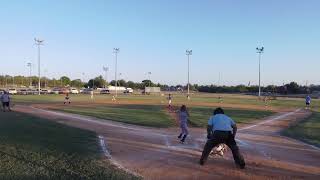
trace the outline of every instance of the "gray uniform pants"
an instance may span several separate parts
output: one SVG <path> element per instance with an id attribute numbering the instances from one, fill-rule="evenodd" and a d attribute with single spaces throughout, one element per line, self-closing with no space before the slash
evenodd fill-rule
<path id="1" fill-rule="evenodd" d="M 180 126 L 181 130 L 181 134 L 186 135 L 190 134 L 189 133 L 188 130 L 187 123 L 181 123 Z"/>
<path id="2" fill-rule="evenodd" d="M 205 162 L 207 159 L 212 149 L 216 146 L 222 143 L 226 144 L 231 150 L 232 152 L 235 163 L 240 166 L 245 166 L 245 162 L 243 157 L 240 153 L 239 149 L 236 143 L 235 139 L 233 135 L 230 131 L 214 131 L 212 138 L 207 140 L 207 141 L 204 148 L 200 161 Z"/>

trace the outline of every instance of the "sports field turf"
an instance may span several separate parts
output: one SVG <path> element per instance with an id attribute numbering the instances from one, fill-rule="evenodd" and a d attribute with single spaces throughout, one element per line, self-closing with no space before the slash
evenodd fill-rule
<path id="1" fill-rule="evenodd" d="M 256 96 L 241 95 L 227 94 L 203 94 L 199 93 L 192 96 L 190 101 L 187 101 L 185 95 L 181 94 L 177 94 L 173 95 L 173 103 L 177 105 L 186 104 L 192 106 L 209 106 L 212 104 L 219 104 L 220 101 L 218 97 L 221 96 L 222 98 L 222 106 L 226 104 L 243 106 L 244 109 L 248 106 L 259 107 L 265 107 L 265 102 L 258 100 Z M 119 103 L 134 104 L 153 104 L 162 105 L 167 104 L 167 95 L 161 96 L 157 95 L 121 95 L 117 98 Z M 30 95 L 24 96 L 17 95 L 13 97 L 14 103 L 21 104 L 32 104 L 36 103 L 40 104 L 47 103 L 59 103 L 63 102 L 64 96 L 62 95 Z M 304 99 L 300 98 L 279 98 L 276 100 L 267 101 L 270 107 L 281 108 L 296 108 L 304 106 Z M 96 103 L 111 103 L 112 95 L 95 95 L 93 100 L 90 99 L 90 95 L 84 95 L 81 94 L 77 95 L 70 95 L 72 102 L 85 102 L 89 104 Z M 319 108 L 320 106 L 320 99 L 314 99 L 312 103 L 314 107 Z"/>
<path id="2" fill-rule="evenodd" d="M 298 123 L 293 125 L 284 131 L 283 132 L 284 135 L 298 139 L 303 141 L 317 146 L 320 147 L 320 112 L 315 111 L 309 118 L 302 121 Z"/>
<path id="3" fill-rule="evenodd" d="M 173 126 L 174 122 L 161 106 L 157 105 L 99 105 L 92 107 L 84 107 L 70 106 L 60 107 L 56 110 L 77 114 L 96 117 L 98 118 L 111 120 L 121 122 L 138 125 L 148 126 L 155 127 L 168 127 Z"/>
<path id="4" fill-rule="evenodd" d="M 110 120 L 122 122 L 138 125 L 156 127 L 169 127 L 175 125 L 175 113 L 171 113 L 171 117 L 163 106 L 157 105 L 98 105 L 93 107 L 64 106 L 59 106 L 56 110 L 77 114 L 85 115 Z M 268 116 L 274 113 L 270 111 L 251 110 L 237 109 L 231 109 L 226 109 L 226 113 L 238 123 L 249 123 L 253 120 L 259 119 Z M 190 124 L 195 127 L 206 127 L 208 119 L 212 114 L 214 107 L 189 107 L 190 117 Z"/>
<path id="5" fill-rule="evenodd" d="M 269 111 L 253 110 L 233 109 L 225 109 L 225 114 L 226 114 L 232 118 L 236 123 L 250 123 L 251 121 L 263 118 L 269 116 L 273 114 L 273 112 Z M 191 107 L 190 110 L 190 122 L 193 126 L 200 127 L 206 127 L 209 117 L 212 116 L 213 112 L 213 108 L 203 107 Z"/>
<path id="6" fill-rule="evenodd" d="M 70 127 L 24 114 L 15 112 L 0 112 L 0 179 L 79 179 L 139 179 L 122 171 L 111 165 L 109 161 L 104 158 L 101 153 L 98 144 L 96 134 L 92 132 Z"/>
<path id="7" fill-rule="evenodd" d="M 144 95 L 119 95 L 117 103 L 111 101 L 112 95 L 95 95 L 93 101 L 89 95 L 71 95 L 72 105 L 62 106 L 64 95 L 46 95 L 38 96 L 13 96 L 14 103 L 21 104 L 50 104 L 55 106 L 53 109 L 66 112 L 90 116 L 133 124 L 156 127 L 169 127 L 174 125 L 174 121 L 173 116 L 170 116 L 165 107 L 167 103 L 166 96 Z M 197 127 L 204 127 L 208 119 L 212 114 L 212 110 L 219 106 L 226 106 L 226 114 L 230 115 L 237 123 L 249 123 L 254 120 L 263 118 L 272 114 L 271 108 L 265 108 L 265 102 L 258 100 L 256 96 L 251 96 L 228 94 L 195 94 L 188 102 L 183 94 L 175 94 L 173 102 L 176 107 L 180 106 L 182 104 L 186 104 L 190 110 L 190 124 Z M 268 107 L 272 107 L 272 109 L 293 108 L 302 107 L 304 103 L 304 99 L 280 98 L 277 100 L 268 101 Z M 315 99 L 314 104 L 318 106 L 319 101 Z M 219 96 L 222 96 L 222 102 L 220 102 Z"/>

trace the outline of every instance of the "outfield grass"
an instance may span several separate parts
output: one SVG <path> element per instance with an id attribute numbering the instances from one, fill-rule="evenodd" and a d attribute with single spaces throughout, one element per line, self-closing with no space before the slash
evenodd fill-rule
<path id="1" fill-rule="evenodd" d="M 94 107 L 87 107 L 67 106 L 54 110 L 57 110 L 77 114 L 91 116 L 103 119 L 111 120 L 121 122 L 138 125 L 156 127 L 171 127 L 174 123 L 174 119 L 171 118 L 160 105 L 98 105 Z"/>
<path id="2" fill-rule="evenodd" d="M 90 95 L 84 95 L 71 95 L 72 106 L 58 107 L 57 110 L 105 119 L 139 125 L 157 127 L 169 127 L 174 125 L 174 121 L 172 117 L 170 117 L 163 107 L 167 104 L 166 96 L 152 95 L 119 95 L 117 103 L 111 101 L 112 95 L 95 95 L 93 100 L 90 99 Z M 190 101 L 187 100 L 184 94 L 173 94 L 173 104 L 179 106 L 182 104 L 186 104 L 190 109 L 191 116 L 190 121 L 193 126 L 200 127 L 205 126 L 208 119 L 212 114 L 212 109 L 219 105 L 229 104 L 226 113 L 239 123 L 249 123 L 253 120 L 260 119 L 273 113 L 265 109 L 265 102 L 258 100 L 256 96 L 251 96 L 232 94 L 204 94 L 200 93 L 192 96 Z M 13 103 L 20 104 L 62 104 L 65 95 L 48 95 L 34 96 L 30 96 L 13 96 Z M 299 108 L 304 107 L 304 99 L 292 98 L 279 98 L 276 100 L 269 101 L 270 109 L 278 109 Z M 313 108 L 320 108 L 320 100 L 313 100 L 312 103 Z M 219 98 L 220 95 L 223 101 L 221 104 Z M 232 108 L 234 104 L 236 106 Z"/>
<path id="3" fill-rule="evenodd" d="M 96 134 L 92 132 L 71 127 L 20 113 L 12 112 L 1 113 L 0 112 L 0 179 L 90 179 L 138 179 L 138 178 L 120 170 L 110 164 L 110 162 L 103 157 L 99 149 L 98 142 Z"/>
<path id="4" fill-rule="evenodd" d="M 253 121 L 254 120 L 261 119 L 265 117 L 269 116 L 273 114 L 273 112 L 269 111 L 252 110 L 234 109 L 224 109 L 226 115 L 230 116 L 235 122 L 240 124 L 243 123 L 249 123 Z M 208 120 L 213 113 L 213 108 L 203 107 L 191 107 L 189 108 L 190 118 L 190 124 L 197 127 L 206 127 L 208 122 Z"/>
<path id="5" fill-rule="evenodd" d="M 317 113 L 315 110 L 311 116 L 311 117 L 296 124 L 290 127 L 284 131 L 283 132 L 284 135 L 298 139 L 303 141 L 317 146 L 320 147 L 320 120 L 319 122 L 320 116 L 320 112 L 318 111 Z"/>
<path id="6" fill-rule="evenodd" d="M 157 105 L 101 105 L 93 107 L 61 106 L 56 110 L 77 114 L 96 117 L 98 118 L 110 120 L 132 124 L 145 126 L 156 127 L 169 127 L 174 126 L 175 122 L 174 118 L 169 116 L 165 109 L 161 106 Z M 237 109 L 225 109 L 226 113 L 238 123 L 249 123 L 254 120 L 263 118 L 274 113 L 270 111 L 264 111 Z M 212 114 L 214 108 L 210 107 L 189 107 L 190 117 L 190 122 L 191 126 L 198 127 L 206 127 L 208 119 Z"/>
<path id="7" fill-rule="evenodd" d="M 200 93 L 192 96 L 190 101 L 187 101 L 185 95 L 181 94 L 175 94 L 173 97 L 173 103 L 177 105 L 186 104 L 191 105 L 197 105 L 201 106 L 201 103 L 208 105 L 221 102 L 218 97 L 221 96 L 223 101 L 221 105 L 226 104 L 242 105 L 245 107 L 249 105 L 260 107 L 265 107 L 265 102 L 258 100 L 256 96 L 237 95 L 229 94 L 200 94 Z M 152 95 L 124 95 L 120 94 L 117 101 L 121 102 L 135 104 L 153 104 L 160 105 L 167 104 L 166 96 Z M 19 104 L 50 103 L 61 103 L 64 99 L 64 95 L 40 95 L 42 96 L 34 95 L 17 95 L 13 97 L 13 103 Z M 304 99 L 300 98 L 279 98 L 276 100 L 272 100 L 268 102 L 269 106 L 277 108 L 298 108 L 304 106 Z M 93 100 L 90 99 L 90 95 L 78 94 L 80 95 L 70 95 L 72 102 L 84 102 L 90 104 L 98 102 L 101 103 L 111 103 L 112 95 L 95 95 Z M 316 108 L 320 108 L 320 100 L 316 99 L 312 99 L 312 105 Z"/>

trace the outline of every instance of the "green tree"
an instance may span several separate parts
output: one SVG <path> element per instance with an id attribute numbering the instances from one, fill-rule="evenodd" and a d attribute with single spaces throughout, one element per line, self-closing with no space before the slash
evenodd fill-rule
<path id="1" fill-rule="evenodd" d="M 77 88 L 83 87 L 83 84 L 81 80 L 80 79 L 76 79 L 71 81 L 71 86 L 74 87 L 79 87 Z"/>
<path id="2" fill-rule="evenodd" d="M 106 82 L 101 75 L 93 79 L 90 79 L 88 82 L 88 86 L 91 88 L 103 88 L 105 86 Z"/>
<path id="3" fill-rule="evenodd" d="M 60 80 L 62 84 L 62 86 L 65 86 L 70 85 L 71 81 L 69 77 L 65 76 L 62 76 L 60 79 Z"/>

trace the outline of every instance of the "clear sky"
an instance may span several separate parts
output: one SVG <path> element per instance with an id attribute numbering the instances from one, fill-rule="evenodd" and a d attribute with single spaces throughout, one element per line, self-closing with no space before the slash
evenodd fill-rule
<path id="1" fill-rule="evenodd" d="M 47 76 L 56 78 L 65 75 L 75 78 L 87 79 L 103 73 L 102 66 L 109 66 L 108 80 L 114 79 L 115 60 L 112 51 L 113 47 L 120 47 L 118 58 L 118 72 L 122 73 L 122 78 L 126 80 L 140 81 L 147 78 L 147 72 L 152 71 L 151 81 L 172 84 L 187 84 L 187 58 L 184 51 L 188 48 L 194 50 L 190 60 L 190 83 L 207 84 L 218 84 L 219 72 L 221 76 L 220 84 L 232 85 L 239 84 L 258 84 L 258 56 L 255 50 L 257 46 L 265 46 L 265 52 L 262 57 L 262 84 L 280 84 L 295 81 L 301 84 L 310 83 L 320 84 L 320 57 L 318 53 L 320 49 L 320 1 L 316 0 L 189 0 L 70 0 L 27 0 L 1 0 L 0 5 L 0 74 L 14 75 L 21 74 L 28 75 L 27 62 L 33 63 L 33 74 L 37 74 L 37 49 L 34 43 L 34 36 L 45 40 L 45 45 L 41 47 L 42 71 Z"/>

